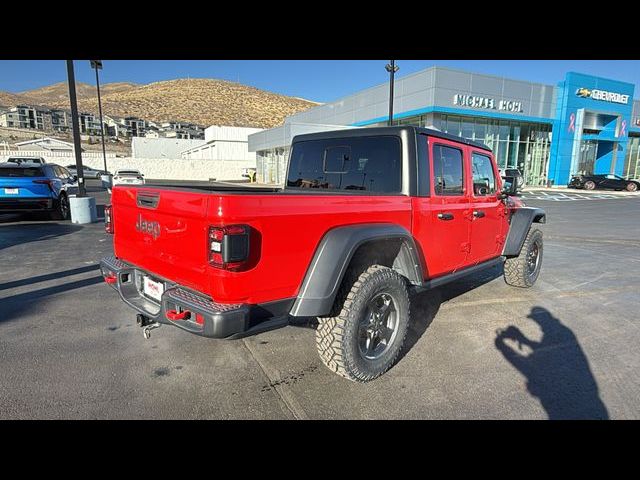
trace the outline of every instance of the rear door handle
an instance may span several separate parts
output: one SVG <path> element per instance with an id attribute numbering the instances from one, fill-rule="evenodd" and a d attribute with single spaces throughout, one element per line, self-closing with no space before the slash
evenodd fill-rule
<path id="1" fill-rule="evenodd" d="M 473 216 L 476 218 L 481 218 L 485 216 L 485 212 L 481 211 L 477 210 L 479 211 L 473 211 Z"/>
<path id="2" fill-rule="evenodd" d="M 452 220 L 454 219 L 454 215 L 451 213 L 445 212 L 447 213 L 438 213 L 437 217 L 439 219 L 447 221 L 448 220 Z"/>

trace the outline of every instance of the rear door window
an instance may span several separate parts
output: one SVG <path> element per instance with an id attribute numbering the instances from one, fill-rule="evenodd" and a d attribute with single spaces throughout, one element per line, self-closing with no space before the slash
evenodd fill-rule
<path id="1" fill-rule="evenodd" d="M 399 138 L 392 136 L 381 136 L 377 137 L 366 137 L 303 141 L 294 143 L 291 155 L 287 184 L 287 188 L 307 188 L 337 191 L 343 190 L 379 193 L 400 193 L 402 189 L 401 181 L 402 169 L 401 146 Z"/>
<path id="2" fill-rule="evenodd" d="M 0 177 L 40 177 L 45 176 L 41 168 L 33 167 L 35 168 L 0 168 Z"/>

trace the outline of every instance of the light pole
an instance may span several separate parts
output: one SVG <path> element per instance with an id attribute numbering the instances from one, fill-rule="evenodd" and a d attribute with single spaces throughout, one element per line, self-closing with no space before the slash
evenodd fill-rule
<path id="1" fill-rule="evenodd" d="M 100 125 L 102 145 L 104 166 L 104 172 L 107 172 L 106 152 L 105 148 L 104 129 L 103 117 L 102 113 L 100 91 L 98 70 L 102 69 L 102 60 L 90 60 L 91 68 L 95 68 L 98 101 L 99 111 Z"/>
<path id="2" fill-rule="evenodd" d="M 393 121 L 393 108 L 394 86 L 394 78 L 395 72 L 399 71 L 399 66 L 395 65 L 395 60 L 391 60 L 390 63 L 385 66 L 385 68 L 390 74 L 390 83 L 389 106 L 389 114 L 388 125 L 392 127 Z"/>
<path id="3" fill-rule="evenodd" d="M 86 192 L 84 182 L 84 174 L 82 162 L 80 130 L 79 125 L 77 103 L 73 60 L 67 60 L 68 85 L 71 111 L 74 147 L 76 162 L 76 173 L 78 180 L 78 193 L 77 197 L 86 197 Z"/>

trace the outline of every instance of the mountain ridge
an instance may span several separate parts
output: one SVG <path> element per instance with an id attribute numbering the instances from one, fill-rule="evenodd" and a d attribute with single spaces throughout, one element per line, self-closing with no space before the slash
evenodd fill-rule
<path id="1" fill-rule="evenodd" d="M 205 78 L 178 79 L 158 81 L 147 84 L 138 84 L 131 82 L 112 82 L 100 86 L 103 114 L 122 117 L 132 116 L 156 122 L 171 121 L 189 122 L 207 126 L 212 125 L 222 125 L 270 128 L 280 125 L 287 116 L 306 110 L 320 104 L 303 98 L 288 96 L 231 81 Z M 69 109 L 67 82 L 59 82 L 48 86 L 16 93 L 0 91 L 0 105 L 11 106 L 21 103 Z M 96 87 L 79 81 L 76 85 L 79 112 L 98 113 Z"/>

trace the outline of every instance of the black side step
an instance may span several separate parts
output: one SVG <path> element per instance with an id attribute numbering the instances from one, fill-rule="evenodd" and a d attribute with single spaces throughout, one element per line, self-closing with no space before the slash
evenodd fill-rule
<path id="1" fill-rule="evenodd" d="M 473 266 L 439 277 L 425 281 L 422 285 L 415 288 L 416 293 L 438 287 L 457 280 L 466 276 L 491 267 L 501 264 L 504 260 L 501 256 L 496 258 L 489 260 Z"/>

